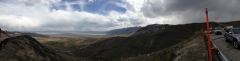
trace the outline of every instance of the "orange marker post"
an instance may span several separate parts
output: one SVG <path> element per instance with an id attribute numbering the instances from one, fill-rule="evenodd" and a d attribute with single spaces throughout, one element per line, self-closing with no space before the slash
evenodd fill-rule
<path id="1" fill-rule="evenodd" d="M 206 13 L 205 11 L 206 15 L 206 20 L 207 34 L 207 38 L 208 42 L 207 40 L 208 52 L 208 61 L 212 61 L 212 51 L 211 47 L 210 34 L 209 22 L 208 13 L 208 9 L 206 7 Z"/>

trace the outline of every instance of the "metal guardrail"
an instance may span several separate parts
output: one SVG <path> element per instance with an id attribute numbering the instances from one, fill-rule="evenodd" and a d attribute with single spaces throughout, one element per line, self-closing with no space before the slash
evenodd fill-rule
<path id="1" fill-rule="evenodd" d="M 218 55 L 217 55 L 220 59 L 222 61 L 229 61 L 226 56 L 222 53 L 221 49 L 218 48 L 212 40 L 211 43 L 213 46 L 213 47 L 218 49 Z"/>

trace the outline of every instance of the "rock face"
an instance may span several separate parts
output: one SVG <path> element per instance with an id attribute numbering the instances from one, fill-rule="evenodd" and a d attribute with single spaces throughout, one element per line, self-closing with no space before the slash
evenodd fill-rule
<path id="1" fill-rule="evenodd" d="M 49 49 L 46 47 L 42 45 L 37 41 L 33 38 L 29 36 L 25 35 L 24 36 L 20 36 L 8 38 L 2 41 L 1 40 L 0 47 L 0 61 L 62 61 L 61 57 L 54 52 L 54 50 Z"/>

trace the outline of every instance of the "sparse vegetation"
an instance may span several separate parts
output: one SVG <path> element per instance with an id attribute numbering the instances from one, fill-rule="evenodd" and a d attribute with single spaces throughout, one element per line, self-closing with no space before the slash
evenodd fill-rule
<path id="1" fill-rule="evenodd" d="M 195 35 L 195 32 L 200 31 L 201 23 L 196 23 L 192 24 L 174 25 L 160 25 L 154 24 L 156 25 L 150 25 L 146 27 L 139 29 L 136 33 L 129 37 L 115 37 L 109 38 L 99 42 L 93 44 L 85 48 L 78 50 L 77 49 L 74 53 L 80 56 L 85 57 L 89 57 L 95 60 L 101 60 L 106 61 L 119 60 L 130 57 L 135 57 L 135 56 L 147 54 L 159 51 L 161 51 L 164 49 L 169 48 L 172 46 L 184 41 L 194 35 Z M 164 53 L 160 56 L 158 57 L 163 57 L 164 61 L 168 61 L 168 59 L 171 59 L 175 56 L 171 53 L 174 53 L 171 49 L 169 50 L 163 51 Z"/>
<path id="2" fill-rule="evenodd" d="M 64 44 L 64 42 L 62 41 L 47 41 L 49 42 L 44 43 L 48 45 L 59 46 L 63 46 Z"/>
<path id="3" fill-rule="evenodd" d="M 96 61 L 140 61 L 138 60 L 145 61 L 170 61 L 174 60 L 177 56 L 183 55 L 184 57 L 188 57 L 192 55 L 192 54 L 189 55 L 179 54 L 175 52 L 181 50 L 185 50 L 184 47 L 186 47 L 186 43 L 187 43 L 191 42 L 188 40 L 192 40 L 192 37 L 196 35 L 197 34 L 195 33 L 200 31 L 201 23 L 196 23 L 192 24 L 172 25 L 160 25 L 156 24 L 141 28 L 132 35 L 128 37 L 120 37 L 100 38 L 87 38 L 57 37 L 35 37 L 36 39 L 42 43 L 50 48 L 55 50 L 59 55 L 65 57 L 70 58 L 76 61 L 87 61 L 91 60 Z M 190 52 L 185 52 L 188 53 Z"/>
<path id="4" fill-rule="evenodd" d="M 58 47 L 83 47 L 92 43 L 96 42 L 98 39 L 96 38 L 78 38 L 64 37 L 35 37 L 36 39 L 40 41 L 40 42 L 49 46 Z"/>

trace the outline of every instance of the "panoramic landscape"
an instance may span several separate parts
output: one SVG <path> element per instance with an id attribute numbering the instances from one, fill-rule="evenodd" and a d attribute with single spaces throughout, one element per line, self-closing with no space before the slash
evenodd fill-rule
<path id="1" fill-rule="evenodd" d="M 240 1 L 236 0 L 201 0 L 197 1 L 189 0 L 0 0 L 0 61 L 240 61 L 240 51 L 240 7 L 239 5 Z"/>

